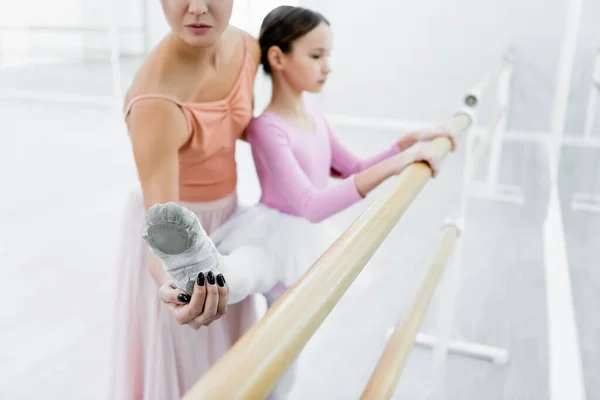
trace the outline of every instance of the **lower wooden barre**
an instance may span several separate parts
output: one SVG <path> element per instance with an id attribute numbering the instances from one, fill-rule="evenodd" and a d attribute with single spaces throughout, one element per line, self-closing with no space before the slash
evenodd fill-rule
<path id="1" fill-rule="evenodd" d="M 184 396 L 183 400 L 261 399 L 266 397 L 287 368 L 297 357 L 308 341 L 328 315 L 431 177 L 431 172 L 425 163 L 415 163 L 406 168 L 391 184 L 386 195 L 376 199 L 366 210 L 313 265 L 302 278 L 285 293 L 268 311 Z M 463 133 L 471 126 L 472 120 L 468 113 L 460 112 L 448 124 L 450 129 L 458 135 Z M 451 143 L 446 137 L 433 140 L 441 159 L 445 157 L 451 149 Z"/>
<path id="2" fill-rule="evenodd" d="M 379 400 L 391 399 L 413 346 L 417 334 L 444 268 L 447 259 L 450 255 L 454 246 L 459 232 L 457 227 L 453 225 L 447 225 L 442 234 L 441 239 L 419 293 L 413 304 L 407 317 L 399 321 L 360 399 L 365 400 L 375 399 Z M 506 115 L 506 108 L 499 108 L 495 114 L 490 125 L 488 134 L 482 138 L 471 154 L 467 155 L 466 170 L 466 180 L 472 179 L 482 157 L 487 150 L 492 139 L 497 133 L 501 119 Z M 458 218 L 464 218 L 463 214 Z"/>
<path id="3" fill-rule="evenodd" d="M 361 400 L 386 400 L 392 397 L 407 360 L 412 350 L 417 333 L 424 318 L 430 302 L 434 294 L 438 282 L 443 273 L 446 262 L 453 250 L 458 234 L 457 226 L 450 225 L 445 227 L 428 272 L 421 286 L 420 292 L 414 301 L 409 316 L 399 321 L 374 371 L 361 396 Z"/>

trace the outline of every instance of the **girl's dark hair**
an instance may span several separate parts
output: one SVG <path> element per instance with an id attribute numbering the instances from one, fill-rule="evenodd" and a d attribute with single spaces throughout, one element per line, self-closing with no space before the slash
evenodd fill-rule
<path id="1" fill-rule="evenodd" d="M 283 53 L 289 53 L 292 49 L 293 42 L 311 31 L 322 22 L 330 25 L 329 21 L 320 14 L 314 11 L 301 7 L 283 5 L 276 8 L 269 12 L 262 22 L 259 39 L 261 50 L 261 63 L 265 72 L 269 75 L 272 71 L 267 56 L 268 50 L 273 46 L 279 47 Z"/>

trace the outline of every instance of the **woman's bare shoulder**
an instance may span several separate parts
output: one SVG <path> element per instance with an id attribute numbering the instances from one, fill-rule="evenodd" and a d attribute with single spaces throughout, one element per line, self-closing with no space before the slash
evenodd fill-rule
<path id="1" fill-rule="evenodd" d="M 143 62 L 138 69 L 135 74 L 125 94 L 124 103 L 127 104 L 133 99 L 138 96 L 147 94 L 160 93 L 161 89 L 160 70 L 162 61 L 160 55 L 154 54 L 151 53 Z"/>
<path id="2" fill-rule="evenodd" d="M 259 65 L 261 60 L 261 50 L 259 42 L 256 38 L 251 35 L 246 33 L 248 35 L 249 41 L 249 50 L 252 57 L 256 64 Z"/>
<path id="3" fill-rule="evenodd" d="M 252 58 L 258 66 L 260 62 L 260 58 L 261 52 L 259 42 L 255 37 L 245 30 L 230 25 L 229 29 L 234 30 L 238 35 L 243 36 L 243 40 L 247 40 L 248 45 L 248 49 Z"/>
<path id="4" fill-rule="evenodd" d="M 177 149 L 183 145 L 189 138 L 190 134 L 185 116 L 174 102 L 160 98 L 149 98 L 142 101 L 137 101 L 134 107 L 131 108 L 126 116 L 126 123 L 130 138 L 136 148 L 136 143 L 141 144 L 145 147 L 149 145 L 173 149 Z"/>
<path id="5" fill-rule="evenodd" d="M 160 140 L 174 140 L 179 146 L 188 139 L 187 127 L 184 115 L 175 102 L 168 99 L 176 97 L 163 78 L 168 56 L 165 49 L 160 44 L 151 51 L 138 69 L 125 95 L 124 102 L 125 119 L 132 138 L 140 134 L 146 139 L 155 134 L 164 137 Z M 170 135 L 163 134 L 169 131 L 175 133 Z M 141 100 L 140 96 L 150 96 Z"/>

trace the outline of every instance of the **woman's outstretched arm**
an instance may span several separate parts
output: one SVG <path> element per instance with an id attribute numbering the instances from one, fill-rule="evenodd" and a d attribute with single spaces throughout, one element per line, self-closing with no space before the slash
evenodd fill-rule
<path id="1" fill-rule="evenodd" d="M 128 123 L 133 149 L 134 156 L 144 197 L 145 211 L 157 204 L 165 204 L 171 202 L 179 203 L 179 169 L 178 152 L 181 145 L 187 141 L 188 135 L 186 120 L 179 107 L 167 100 L 157 99 L 146 99 L 135 104 L 128 118 Z M 226 285 L 219 287 L 213 283 L 205 284 L 198 279 L 194 284 L 194 289 L 191 296 L 175 286 L 169 279 L 159 259 L 149 250 L 148 255 L 149 272 L 159 287 L 158 296 L 169 308 L 179 324 L 187 324 L 196 329 L 209 324 L 226 313 L 228 297 L 228 289 Z"/>
<path id="2" fill-rule="evenodd" d="M 127 120 L 136 166 L 142 189 L 146 211 L 154 205 L 160 203 L 179 202 L 179 179 L 178 150 L 187 138 L 187 128 L 185 119 L 180 109 L 174 104 L 162 99 L 145 99 L 137 102 L 132 108 Z M 167 280 L 167 276 L 158 259 L 153 255 L 148 259 L 150 272 L 158 286 L 162 286 Z"/>

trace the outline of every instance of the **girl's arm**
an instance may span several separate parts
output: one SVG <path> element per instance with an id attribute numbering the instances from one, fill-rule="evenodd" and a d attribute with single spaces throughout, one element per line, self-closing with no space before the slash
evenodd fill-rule
<path id="1" fill-rule="evenodd" d="M 260 160 L 257 164 L 259 175 L 261 166 L 267 167 L 273 176 L 279 191 L 299 215 L 313 222 L 319 222 L 347 208 L 360 200 L 370 191 L 386 179 L 398 172 L 398 160 L 391 158 L 366 169 L 358 174 L 347 177 L 340 182 L 321 189 L 314 186 L 310 181 L 296 159 L 288 137 L 280 127 L 269 123 L 262 123 L 253 129 L 249 137 L 254 155 Z"/>
<path id="2" fill-rule="evenodd" d="M 394 156 L 400 153 L 400 148 L 397 142 L 382 151 L 366 159 L 361 159 L 351 152 L 340 140 L 334 133 L 330 125 L 325 120 L 330 141 L 332 156 L 332 176 L 344 178 L 358 173 L 376 165 L 381 162 Z"/>

